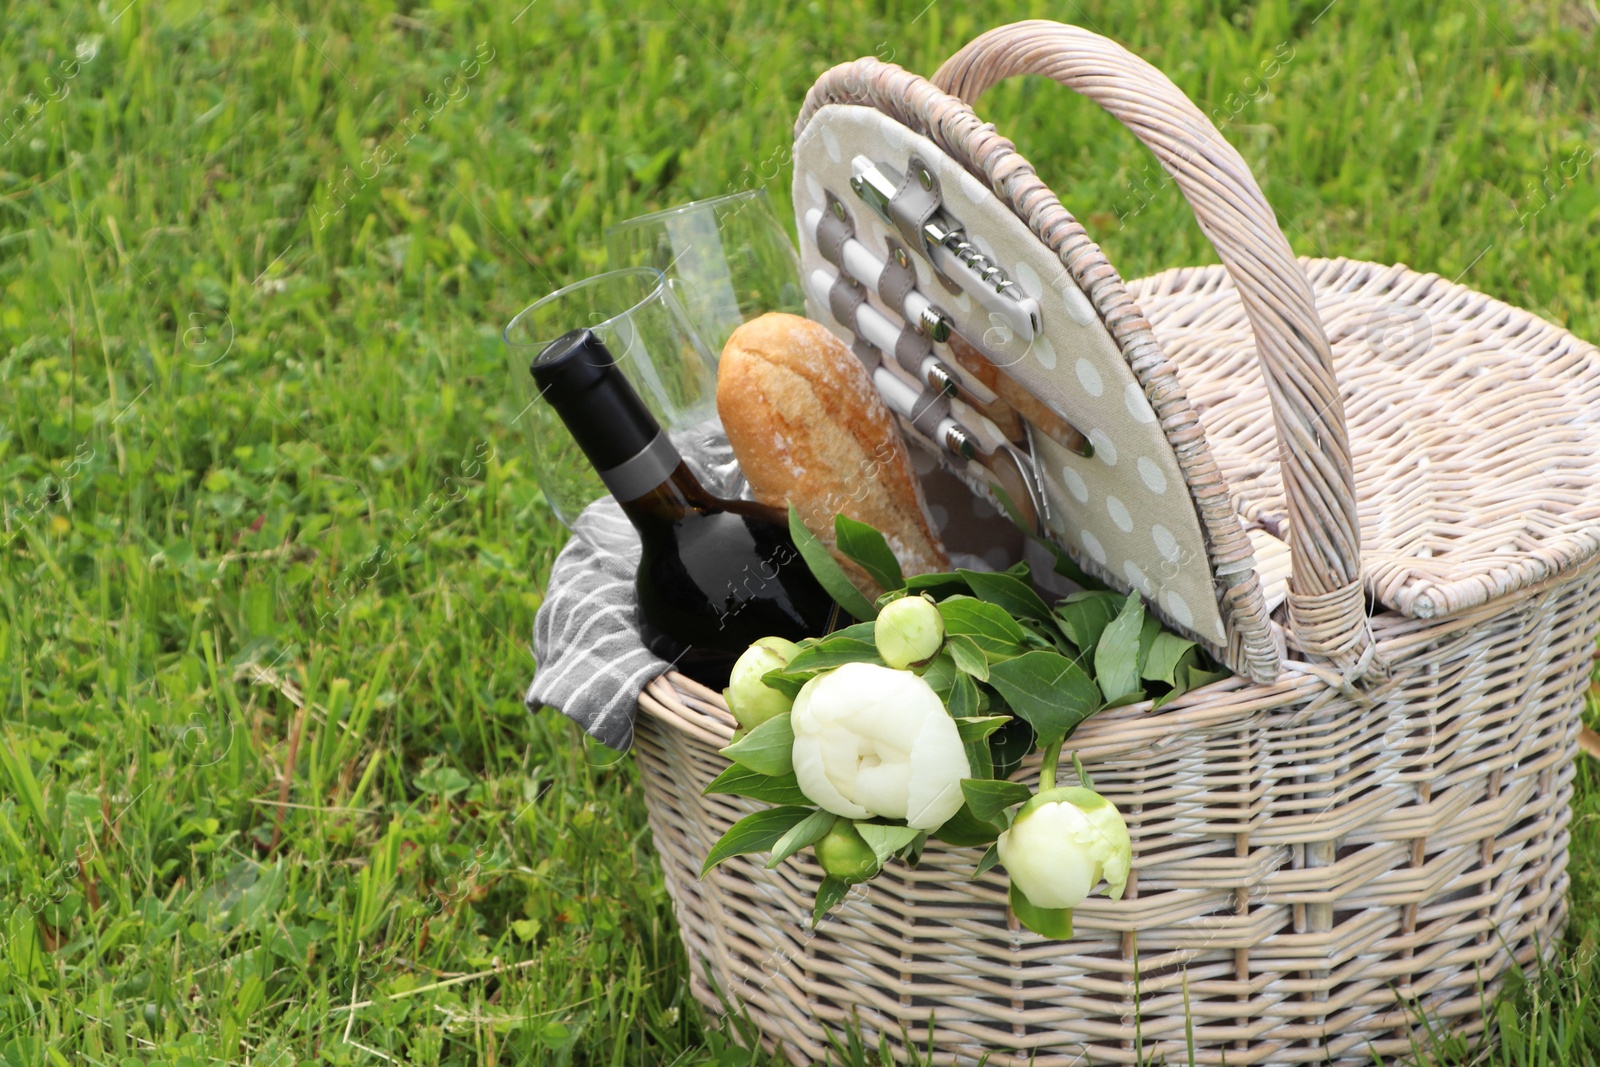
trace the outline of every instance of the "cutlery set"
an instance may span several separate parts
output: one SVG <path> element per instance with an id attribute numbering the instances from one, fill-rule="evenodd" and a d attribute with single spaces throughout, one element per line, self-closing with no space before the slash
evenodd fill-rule
<path id="1" fill-rule="evenodd" d="M 1094 445 L 1067 418 L 1033 395 L 1006 370 L 1017 359 L 998 350 L 1015 340 L 1030 344 L 1042 328 L 1039 302 L 971 240 L 964 226 L 947 211 L 931 171 L 913 156 L 899 177 L 890 165 L 859 156 L 852 158 L 850 186 L 857 204 L 891 227 L 885 260 L 858 237 L 851 205 L 829 192 L 826 210 L 808 210 L 802 222 L 832 271 L 814 269 L 806 280 L 812 300 L 854 335 L 854 352 L 866 365 L 885 405 L 951 456 L 978 464 L 991 488 L 1017 522 L 1035 534 L 1044 536 L 1050 508 L 1032 445 L 1032 433 L 1043 433 L 1076 456 L 1093 457 Z M 913 258 L 925 265 L 948 299 L 969 299 L 982 309 L 989 326 L 978 338 L 962 334 L 936 300 L 920 287 Z"/>

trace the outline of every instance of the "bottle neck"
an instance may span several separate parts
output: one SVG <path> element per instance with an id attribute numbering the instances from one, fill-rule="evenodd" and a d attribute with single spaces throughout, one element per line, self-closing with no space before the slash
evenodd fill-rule
<path id="1" fill-rule="evenodd" d="M 701 484 L 681 458 L 668 475 L 656 484 L 638 495 L 625 497 L 613 491 L 623 510 L 635 524 L 677 520 L 690 511 L 701 512 L 719 510 L 720 504 Z"/>
<path id="2" fill-rule="evenodd" d="M 610 492 L 637 526 L 654 518 L 674 520 L 688 513 L 722 510 L 724 504 L 707 491 L 684 463 L 676 446 L 640 398 L 604 344 L 590 330 L 572 330 L 547 346 L 529 367 L 544 399 L 552 405 Z"/>
<path id="3" fill-rule="evenodd" d="M 642 424 L 613 426 L 604 449 L 584 448 L 606 487 L 617 500 L 624 502 L 642 498 L 673 478 L 674 472 L 682 466 L 682 458 L 667 433 L 650 420 L 648 426 Z M 614 450 L 618 437 L 632 433 L 646 442 L 643 447 L 619 460 Z"/>

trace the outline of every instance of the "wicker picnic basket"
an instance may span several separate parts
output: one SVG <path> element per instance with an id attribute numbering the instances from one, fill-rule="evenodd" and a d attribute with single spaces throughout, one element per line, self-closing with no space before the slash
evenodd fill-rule
<path id="1" fill-rule="evenodd" d="M 721 769 L 734 722 L 718 695 L 670 673 L 643 693 L 637 742 L 653 831 L 702 1003 L 736 1005 L 797 1063 L 822 1058 L 847 1026 L 887 1037 L 899 1056 L 932 1048 L 935 1062 L 1054 1065 L 1156 1061 L 1228 1064 L 1354 1063 L 1410 1054 L 1430 1032 L 1483 1033 L 1487 1005 L 1511 967 L 1532 971 L 1562 937 L 1574 752 L 1600 603 L 1600 351 L 1526 312 L 1406 267 L 1295 258 L 1243 160 L 1168 79 L 1112 42 L 1074 27 L 1030 21 L 982 34 L 927 80 L 869 58 L 829 70 L 811 90 L 797 123 L 797 213 L 809 145 L 847 120 L 887 121 L 976 180 L 1064 269 L 1054 289 L 1082 291 L 1131 376 L 1188 491 L 1205 556 L 1188 562 L 1212 583 L 1220 625 L 1213 633 L 1155 588 L 1140 588 L 1169 624 L 1189 630 L 1238 673 L 1160 708 L 1125 706 L 1093 716 L 1073 738 L 1098 787 L 1124 811 L 1135 841 L 1134 876 L 1121 902 L 1093 898 L 1079 909 L 1070 943 L 1038 938 L 1009 918 L 1002 878 L 970 879 L 980 851 L 931 845 L 915 869 L 896 863 L 812 929 L 809 908 L 822 873 L 805 853 L 770 870 L 749 856 L 697 878 L 711 843 L 757 803 L 701 792 Z M 1173 175 L 1222 262 L 1125 283 L 1014 147 L 968 107 L 991 83 L 1015 74 L 1044 74 L 1092 99 L 1134 131 Z M 1124 589 L 1141 584 L 1090 552 L 1060 486 L 1061 543 L 1088 569 Z M 1293 569 L 1274 597 L 1268 545 L 1280 544 Z M 1411 330 L 1396 344 L 1389 322 Z"/>

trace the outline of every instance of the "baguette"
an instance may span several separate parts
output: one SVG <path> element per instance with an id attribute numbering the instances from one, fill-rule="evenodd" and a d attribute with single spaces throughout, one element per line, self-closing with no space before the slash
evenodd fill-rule
<path id="1" fill-rule="evenodd" d="M 770 313 L 739 326 L 723 349 L 718 374 L 717 406 L 727 436 L 757 501 L 779 508 L 792 502 L 807 527 L 827 545 L 856 583 L 870 590 L 876 586 L 856 564 L 841 557 L 835 546 L 834 515 L 841 512 L 882 532 L 907 576 L 949 569 L 949 561 L 929 522 L 922 493 L 896 422 L 878 395 L 864 366 L 838 338 L 820 324 L 791 314 Z"/>

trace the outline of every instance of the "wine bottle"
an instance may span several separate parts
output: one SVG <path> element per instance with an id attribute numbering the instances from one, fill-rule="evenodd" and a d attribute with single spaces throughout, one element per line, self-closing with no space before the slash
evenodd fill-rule
<path id="1" fill-rule="evenodd" d="M 639 626 L 646 648 L 713 689 L 725 686 L 734 661 L 755 639 L 769 635 L 795 640 L 826 633 L 838 616 L 837 606 L 813 576 L 790 535 L 784 513 L 759 503 L 717 498 L 702 486 L 598 337 L 586 327 L 565 333 L 542 350 L 529 367 L 543 398 L 552 405 L 640 535 L 642 550 L 636 577 Z"/>

